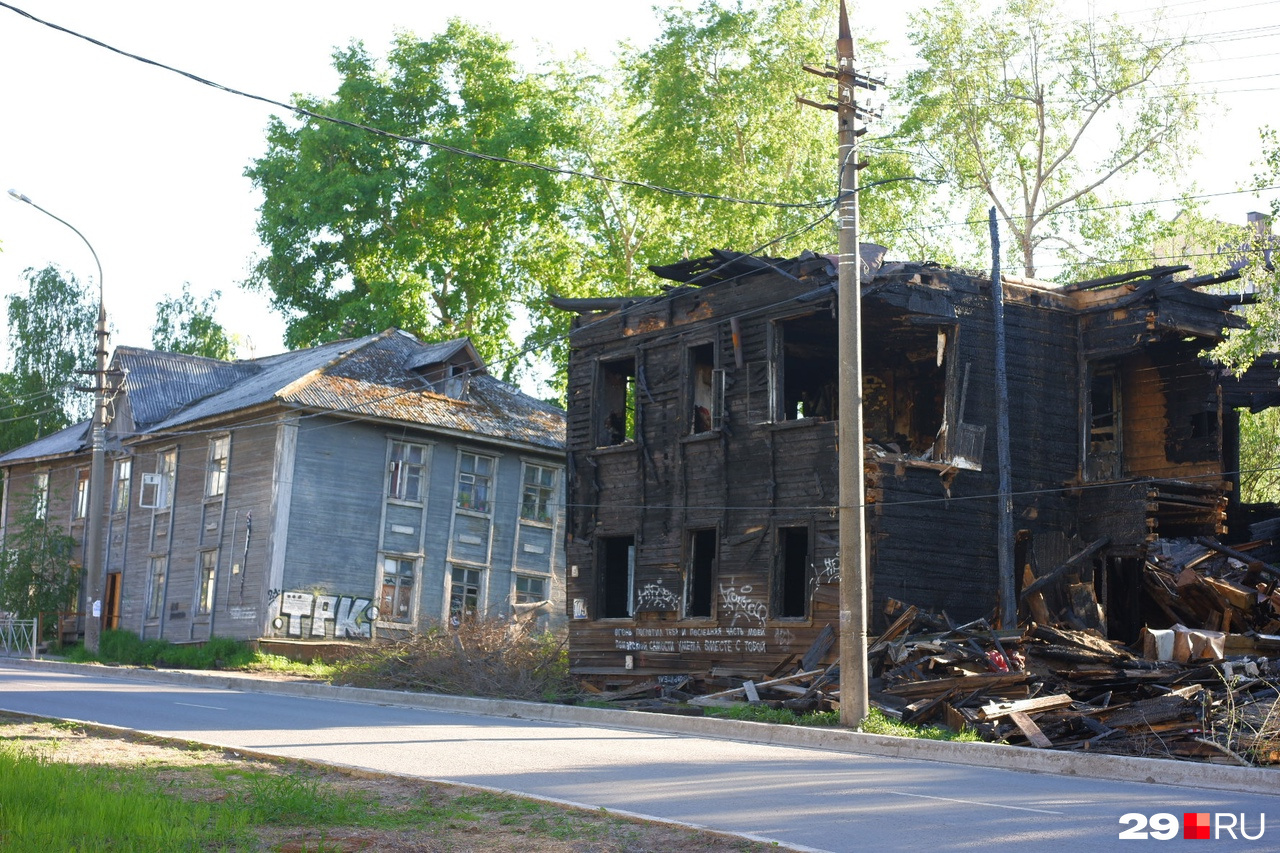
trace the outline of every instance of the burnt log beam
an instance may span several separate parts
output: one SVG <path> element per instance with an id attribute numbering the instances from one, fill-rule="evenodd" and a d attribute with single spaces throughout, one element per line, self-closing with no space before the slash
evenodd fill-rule
<path id="1" fill-rule="evenodd" d="M 1068 572 L 1082 564 L 1110 544 L 1110 537 L 1102 537 L 1092 543 L 1047 574 L 1037 579 L 1033 583 L 1022 590 L 1020 599 L 1025 599 L 1029 596 L 1045 588 Z"/>
<path id="2" fill-rule="evenodd" d="M 1242 562 L 1251 570 L 1257 571 L 1267 574 L 1276 579 L 1280 579 L 1280 568 L 1260 560 L 1246 553 L 1222 544 L 1209 537 L 1197 537 L 1195 541 L 1199 544 Z"/>

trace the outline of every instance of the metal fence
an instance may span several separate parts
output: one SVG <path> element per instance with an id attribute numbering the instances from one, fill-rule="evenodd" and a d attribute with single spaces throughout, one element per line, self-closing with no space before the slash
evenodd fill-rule
<path id="1" fill-rule="evenodd" d="M 0 655 L 27 655 L 34 658 L 36 654 L 37 628 L 37 619 L 24 620 L 9 616 L 0 616 Z"/>

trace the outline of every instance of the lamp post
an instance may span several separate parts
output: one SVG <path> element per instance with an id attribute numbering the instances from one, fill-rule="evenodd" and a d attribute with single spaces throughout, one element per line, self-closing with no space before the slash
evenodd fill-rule
<path id="1" fill-rule="evenodd" d="M 107 336 L 102 267 L 96 252 L 85 236 L 71 224 L 33 202 L 30 198 L 11 188 L 7 193 L 14 199 L 29 205 L 71 229 L 88 247 L 98 267 L 99 303 L 95 335 L 94 410 L 91 433 L 91 459 L 86 527 L 86 545 L 85 562 L 86 582 L 90 612 L 85 621 L 85 646 L 91 652 L 98 652 L 100 638 L 105 576 L 103 569 L 103 517 L 105 489 L 105 440 L 107 399 L 106 382 Z"/>

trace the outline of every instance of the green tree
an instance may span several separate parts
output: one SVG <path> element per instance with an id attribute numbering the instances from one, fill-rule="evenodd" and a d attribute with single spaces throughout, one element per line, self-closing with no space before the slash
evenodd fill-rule
<path id="1" fill-rule="evenodd" d="M 922 173 L 949 182 L 947 197 L 975 223 L 974 234 L 985 244 L 986 208 L 994 203 L 1011 239 L 1010 257 L 1031 278 L 1037 272 L 1037 251 L 1046 246 L 1077 257 L 1089 254 L 1082 232 L 1098 228 L 1077 211 L 1097 206 L 1101 186 L 1135 172 L 1172 176 L 1185 160 L 1196 125 L 1196 96 L 1188 81 L 1189 40 L 1143 33 L 1112 18 L 1069 19 L 1051 0 L 1010 0 L 993 15 L 965 0 L 945 0 L 913 16 L 910 37 L 928 67 L 908 75 L 902 94 L 910 107 L 900 133 L 918 149 Z"/>
<path id="2" fill-rule="evenodd" d="M 22 510 L 7 530 L 4 549 L 0 553 L 0 611 L 16 614 L 24 618 L 34 618 L 41 613 L 54 613 L 74 609 L 79 582 L 80 570 L 74 559 L 76 546 L 74 539 L 51 524 L 46 516 L 47 498 L 34 492 L 26 500 Z"/>
<path id="3" fill-rule="evenodd" d="M 74 390 L 83 380 L 76 371 L 93 369 L 94 331 L 97 315 L 97 303 L 74 276 L 51 265 L 39 270 L 29 269 L 24 273 L 28 292 L 7 296 L 8 330 L 12 359 L 9 370 L 0 380 L 0 420 L 0 440 L 8 450 L 89 416 L 92 401 L 90 395 Z"/>
<path id="4" fill-rule="evenodd" d="M 624 49 L 615 70 L 592 74 L 583 72 L 560 88 L 572 88 L 582 96 L 574 112 L 578 145 L 570 165 L 584 171 L 722 198 L 709 198 L 660 192 L 643 187 L 579 180 L 567 186 L 559 227 L 546 227 L 531 235 L 520 256 L 530 278 L 555 295 L 580 297 L 661 292 L 647 266 L 703 255 L 716 248 L 744 251 L 767 245 L 766 255 L 835 250 L 835 224 L 828 218 L 837 187 L 837 125 L 833 114 L 797 104 L 796 95 L 805 92 L 822 101 L 828 84 L 802 72 L 801 65 L 833 61 L 837 20 L 835 0 L 746 0 L 728 3 L 707 0 L 695 9 L 661 10 L 663 29 L 650 46 Z M 920 194 L 921 184 L 901 181 L 880 186 L 862 194 L 864 221 L 871 227 L 893 227 L 900 219 L 896 212 Z M 556 362 L 563 366 L 569 320 L 563 313 L 532 303 L 534 345 L 557 353 Z M 870 157 L 863 183 L 912 174 L 904 155 L 885 149 Z M 745 199 L 779 204 L 742 204 L 728 199 Z"/>
<path id="5" fill-rule="evenodd" d="M 494 159 L 472 157 L 318 120 L 270 122 L 267 152 L 245 172 L 265 195 L 257 228 L 267 252 L 253 272 L 251 284 L 268 289 L 287 320 L 286 342 L 296 346 L 397 326 L 430 339 L 472 334 L 487 356 L 509 350 L 513 306 L 527 296 L 531 284 L 513 273 L 518 236 L 557 216 L 561 181 L 547 172 L 510 166 L 502 158 L 553 163 L 568 134 L 558 99 L 548 92 L 548 79 L 516 68 L 508 43 L 455 19 L 444 32 L 425 41 L 403 32 L 396 39 L 385 64 L 378 62 L 358 43 L 334 55 L 342 80 L 333 98 L 298 97 L 297 105 L 326 115 L 478 153 Z"/>
<path id="6" fill-rule="evenodd" d="M 156 304 L 156 319 L 152 329 L 152 345 L 157 350 L 195 355 L 226 360 L 233 356 L 234 342 L 214 317 L 221 292 L 215 289 L 199 303 L 191 293 L 189 283 L 184 283 L 179 294 L 167 297 Z"/>

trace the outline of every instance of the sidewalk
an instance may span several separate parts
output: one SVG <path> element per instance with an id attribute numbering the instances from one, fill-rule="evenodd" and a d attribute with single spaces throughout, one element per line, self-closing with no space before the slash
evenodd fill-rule
<path id="1" fill-rule="evenodd" d="M 302 680 L 283 680 L 240 673 L 181 670 L 158 670 L 76 664 L 38 659 L 5 658 L 5 664 L 48 671 L 92 674 L 96 676 L 301 697 L 313 697 L 499 717 L 607 727 L 648 732 L 689 735 L 760 744 L 820 749 L 853 754 L 913 759 L 1008 770 L 1114 781 L 1148 783 L 1274 796 L 1280 789 L 1280 770 L 1133 757 L 1044 750 L 987 743 L 943 742 L 865 734 L 842 729 L 793 726 L 509 700 L 489 699 L 346 687 Z"/>

